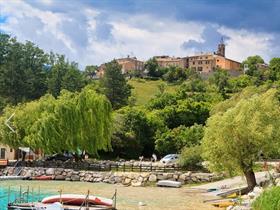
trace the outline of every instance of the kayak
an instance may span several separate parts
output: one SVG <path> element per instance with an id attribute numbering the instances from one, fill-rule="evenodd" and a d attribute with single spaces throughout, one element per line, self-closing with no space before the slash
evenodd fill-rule
<path id="1" fill-rule="evenodd" d="M 58 202 L 65 204 L 72 205 L 81 205 L 86 203 L 87 202 L 89 204 L 96 205 L 113 206 L 113 200 L 111 199 L 100 197 L 90 195 L 90 196 L 75 194 L 63 194 L 61 195 L 57 195 L 51 196 L 44 198 L 41 202 L 44 204 L 49 204 L 53 203 Z"/>
<path id="2" fill-rule="evenodd" d="M 173 187 L 178 188 L 182 186 L 182 183 L 180 182 L 168 180 L 162 180 L 157 182 L 157 186 L 162 187 Z"/>

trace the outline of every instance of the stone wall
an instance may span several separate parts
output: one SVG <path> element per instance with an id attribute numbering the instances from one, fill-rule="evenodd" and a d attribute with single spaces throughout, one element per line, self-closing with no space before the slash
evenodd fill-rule
<path id="1" fill-rule="evenodd" d="M 37 176 L 52 176 L 53 180 L 78 181 L 89 182 L 93 182 L 97 183 L 100 182 L 114 184 L 121 184 L 129 186 L 144 186 L 151 183 L 154 183 L 160 180 L 169 180 L 178 181 L 184 184 L 196 183 L 216 181 L 222 178 L 222 176 L 217 174 L 209 173 L 202 173 L 182 172 L 165 173 L 155 172 L 144 172 L 140 173 L 136 172 L 105 172 L 83 171 L 77 171 L 72 169 L 54 168 L 32 168 L 24 167 L 19 175 L 31 178 L 31 179 Z M 14 175 L 14 168 L 8 167 L 0 171 L 0 175 Z"/>

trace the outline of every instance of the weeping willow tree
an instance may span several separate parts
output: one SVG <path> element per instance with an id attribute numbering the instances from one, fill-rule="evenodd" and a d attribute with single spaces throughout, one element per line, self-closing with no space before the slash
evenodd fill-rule
<path id="1" fill-rule="evenodd" d="M 86 87 L 79 93 L 73 93 L 66 91 L 62 91 L 60 96 L 56 99 L 49 94 L 36 101 L 30 102 L 25 104 L 21 104 L 15 107 L 8 107 L 4 110 L 4 114 L 0 118 L 0 142 L 8 145 L 14 148 L 21 146 L 27 146 L 36 149 L 42 149 L 46 153 L 53 153 L 67 151 L 77 152 L 83 150 L 96 156 L 101 149 L 106 151 L 111 149 L 111 127 L 112 122 L 111 111 L 111 105 L 105 96 L 97 94 L 94 90 Z M 12 132 L 4 123 L 7 118 L 15 112 L 14 118 L 10 122 L 16 132 Z"/>

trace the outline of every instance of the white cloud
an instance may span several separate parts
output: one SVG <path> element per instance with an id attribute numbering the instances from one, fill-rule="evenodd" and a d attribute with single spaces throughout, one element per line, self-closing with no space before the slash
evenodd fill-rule
<path id="1" fill-rule="evenodd" d="M 69 11 L 56 10 L 52 11 L 32 6 L 26 2 L 17 0 L 8 1 L 0 0 L 1 15 L 7 17 L 6 22 L 0 24 L 2 30 L 15 36 L 21 41 L 30 40 L 34 42 L 46 51 L 52 51 L 66 55 L 69 59 L 77 61 L 84 66 L 90 64 L 99 64 L 115 58 L 132 55 L 144 60 L 156 55 L 186 56 L 194 53 L 195 49 L 187 49 L 182 47 L 182 43 L 192 40 L 201 43 L 205 41 L 203 38 L 203 32 L 209 23 L 205 23 L 189 21 L 180 22 L 174 19 L 161 17 L 161 18 L 146 14 L 136 14 L 108 13 L 89 6 L 85 7 L 79 6 L 75 12 Z M 241 61 L 250 55 L 258 54 L 267 58 L 275 52 L 270 47 L 271 42 L 275 41 L 275 36 L 267 33 L 255 33 L 245 30 L 232 29 L 220 26 L 222 27 L 217 27 L 219 32 L 230 38 L 227 42 L 227 57 Z M 50 0 L 44 0 L 43 4 L 55 6 L 54 1 Z M 56 6 L 63 6 L 63 4 L 59 4 Z"/>
<path id="2" fill-rule="evenodd" d="M 230 58 L 235 59 L 239 61 L 243 61 L 245 59 L 249 56 L 256 55 L 261 55 L 267 62 L 270 59 L 273 53 L 271 45 L 275 38 L 273 34 L 254 32 L 249 31 L 244 29 L 236 30 L 224 27 L 221 27 L 218 31 L 222 34 L 228 37 L 229 37 L 229 39 L 226 43 L 226 56 Z"/>

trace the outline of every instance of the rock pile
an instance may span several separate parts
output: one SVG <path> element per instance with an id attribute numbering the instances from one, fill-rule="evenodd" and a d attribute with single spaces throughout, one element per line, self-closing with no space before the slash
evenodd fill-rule
<path id="1" fill-rule="evenodd" d="M 85 171 L 77 171 L 72 169 L 54 168 L 32 168 L 24 167 L 19 175 L 27 177 L 48 176 L 52 176 L 54 180 L 76 181 L 91 182 L 100 182 L 112 184 L 121 184 L 129 186 L 133 186 L 137 187 L 140 186 L 144 186 L 149 183 L 154 183 L 160 180 L 167 180 L 178 181 L 184 184 L 194 183 L 209 182 L 218 180 L 222 178 L 222 176 L 217 174 L 209 173 L 204 173 L 182 172 L 165 173 L 157 172 L 107 172 Z M 13 175 L 14 168 L 8 167 L 1 171 L 0 174 Z"/>

